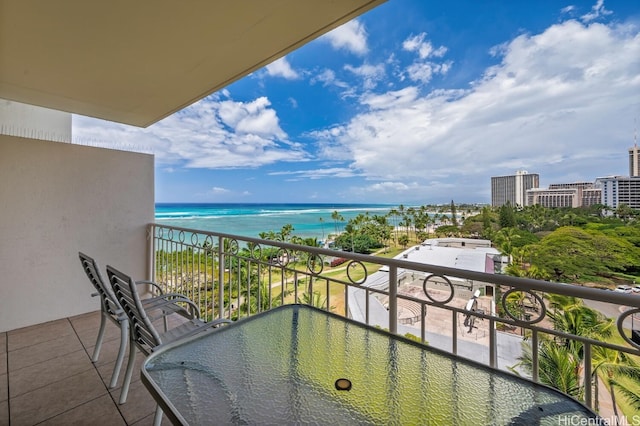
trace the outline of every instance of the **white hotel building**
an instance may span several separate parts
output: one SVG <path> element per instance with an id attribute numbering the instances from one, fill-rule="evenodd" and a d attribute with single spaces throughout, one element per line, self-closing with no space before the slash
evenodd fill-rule
<path id="1" fill-rule="evenodd" d="M 624 204 L 633 209 L 640 209 L 640 176 L 634 176 L 630 177 L 624 176 L 610 176 L 597 178 L 595 184 L 596 188 L 602 189 L 602 204 L 614 209 Z"/>
<path id="2" fill-rule="evenodd" d="M 527 201 L 526 195 L 528 190 L 539 187 L 539 174 L 530 174 L 526 171 L 516 171 L 515 175 L 491 177 L 491 205 L 494 207 L 499 207 L 507 203 L 514 205 L 525 206 Z"/>

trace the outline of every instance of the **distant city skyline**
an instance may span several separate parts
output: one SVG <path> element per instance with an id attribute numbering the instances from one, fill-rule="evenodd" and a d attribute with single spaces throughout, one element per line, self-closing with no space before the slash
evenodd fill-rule
<path id="1" fill-rule="evenodd" d="M 636 144 L 628 149 L 629 160 L 628 165 L 628 175 L 615 174 L 606 176 L 596 176 L 592 181 L 572 182 L 558 182 L 550 184 L 544 189 L 539 183 L 540 175 L 520 170 L 511 175 L 491 177 L 491 206 L 498 207 L 508 204 L 515 206 L 522 206 L 541 205 L 548 208 L 565 207 L 586 207 L 598 204 L 614 209 L 624 204 L 633 209 L 640 209 L 640 148 Z"/>
<path id="2" fill-rule="evenodd" d="M 416 205 L 434 203 L 491 203 L 490 177 L 513 174 L 518 169 L 538 172 L 541 185 L 589 180 L 625 171 L 627 153 L 640 122 L 640 3 L 622 0 L 503 2 L 392 0 L 216 93 L 147 128 L 142 129 L 80 116 L 73 116 L 73 139 L 80 143 L 153 153 L 156 161 L 156 202 L 187 202 L 378 203 Z"/>

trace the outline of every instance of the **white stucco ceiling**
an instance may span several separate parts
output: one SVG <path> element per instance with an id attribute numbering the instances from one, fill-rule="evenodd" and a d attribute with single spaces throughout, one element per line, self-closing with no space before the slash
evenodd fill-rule
<path id="1" fill-rule="evenodd" d="M 140 126 L 148 126 L 265 65 L 383 2 L 379 0 L 193 0 L 181 2 L 165 0 L 110 1 L 64 0 L 58 1 L 0 0 L 0 98 Z"/>

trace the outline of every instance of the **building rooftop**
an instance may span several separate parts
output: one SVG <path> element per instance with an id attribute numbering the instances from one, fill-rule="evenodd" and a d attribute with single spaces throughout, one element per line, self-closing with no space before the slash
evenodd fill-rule
<path id="1" fill-rule="evenodd" d="M 401 254 L 399 258 L 426 264 L 449 267 L 471 271 L 494 273 L 493 269 L 487 270 L 487 255 L 493 256 L 500 255 L 500 251 L 491 247 L 444 247 L 440 245 L 438 239 L 425 240 L 421 245 L 412 247 Z M 475 241 L 471 239 L 467 241 Z"/>

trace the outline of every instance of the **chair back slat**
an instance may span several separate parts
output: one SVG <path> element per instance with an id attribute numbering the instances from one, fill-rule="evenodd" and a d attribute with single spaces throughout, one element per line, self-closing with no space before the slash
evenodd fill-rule
<path id="1" fill-rule="evenodd" d="M 107 266 L 107 274 L 114 293 L 117 299 L 130 321 L 132 341 L 136 342 L 139 348 L 145 352 L 150 353 L 152 349 L 162 343 L 160 336 L 147 315 L 140 298 L 135 283 L 131 277 L 110 266 Z"/>
<path id="2" fill-rule="evenodd" d="M 100 297 L 103 310 L 109 314 L 114 319 L 116 319 L 117 311 L 120 310 L 120 305 L 113 291 L 110 286 L 106 284 L 101 275 L 96 261 L 91 257 L 79 251 L 79 256 L 83 270 L 98 293 Z"/>

